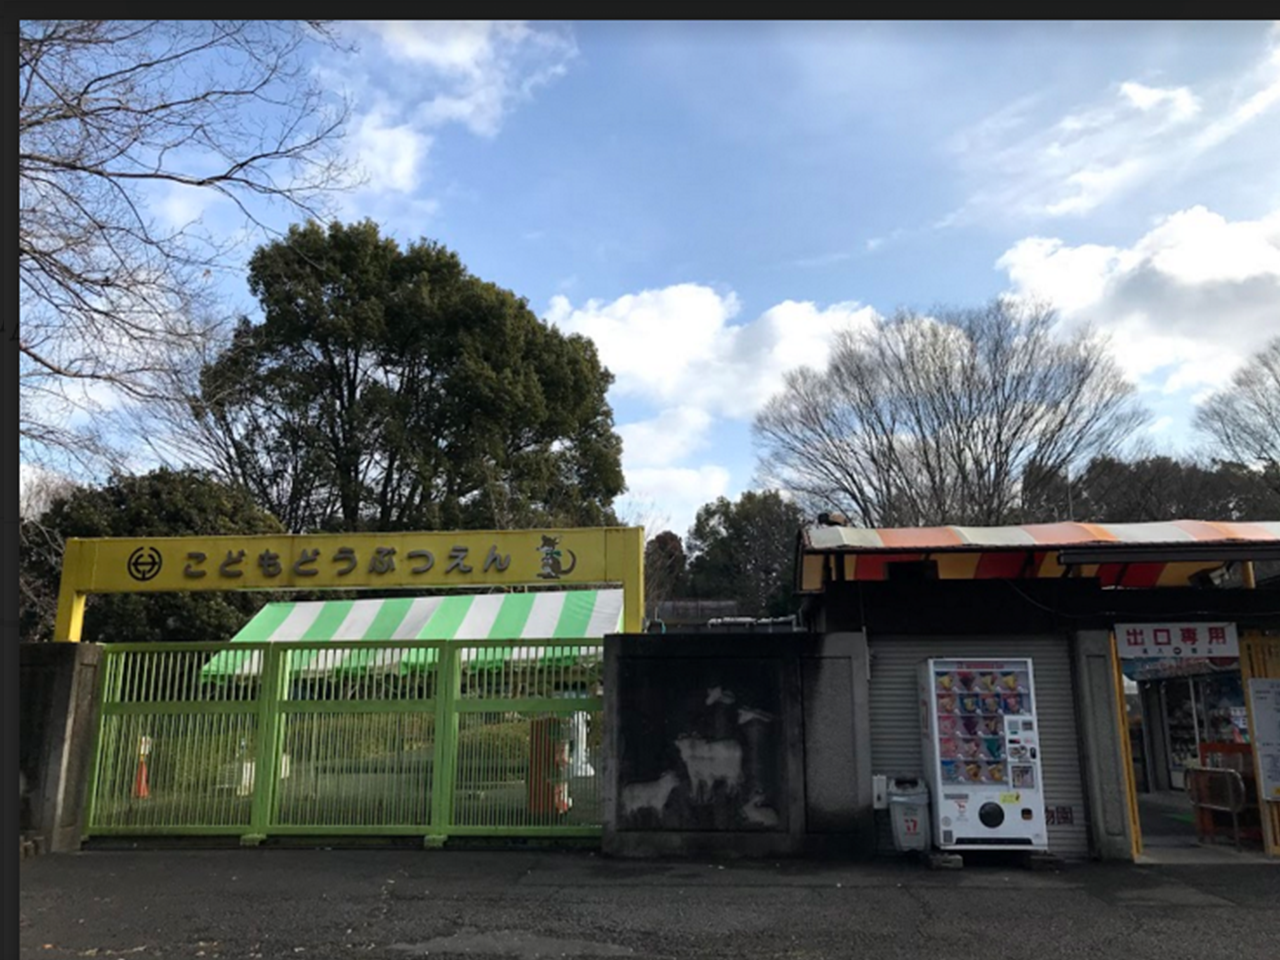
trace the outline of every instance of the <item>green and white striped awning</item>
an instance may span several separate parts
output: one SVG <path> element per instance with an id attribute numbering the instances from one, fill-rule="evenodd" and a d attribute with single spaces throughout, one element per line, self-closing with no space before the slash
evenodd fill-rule
<path id="1" fill-rule="evenodd" d="M 622 628 L 623 590 L 565 590 L 529 593 L 392 598 L 388 599 L 269 603 L 232 638 L 233 642 L 289 642 L 431 640 L 456 641 L 485 640 L 597 640 Z M 437 658 L 435 649 L 414 650 L 348 651 L 300 651 L 290 659 L 290 669 L 305 674 L 327 673 L 337 670 L 396 670 L 433 663 Z M 261 670 L 257 652 L 223 651 L 202 668 L 204 677 L 254 676 Z M 543 660 L 550 651 L 503 649 L 464 650 L 464 661 L 505 661 L 515 658 Z"/>

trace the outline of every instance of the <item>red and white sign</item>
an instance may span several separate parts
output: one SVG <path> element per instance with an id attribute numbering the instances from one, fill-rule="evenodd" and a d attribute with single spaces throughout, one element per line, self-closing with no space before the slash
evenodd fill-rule
<path id="1" fill-rule="evenodd" d="M 1150 658 L 1168 658 L 1239 657 L 1238 634 L 1234 623 L 1140 623 L 1136 624 L 1116 624 L 1114 628 L 1119 656 L 1123 659 Z"/>

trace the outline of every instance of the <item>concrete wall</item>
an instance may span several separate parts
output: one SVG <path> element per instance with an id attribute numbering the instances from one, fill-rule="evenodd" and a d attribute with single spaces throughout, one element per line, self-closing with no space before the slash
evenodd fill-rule
<path id="1" fill-rule="evenodd" d="M 1075 637 L 1074 647 L 1079 734 L 1090 813 L 1090 840 L 1094 857 L 1111 860 L 1131 860 L 1133 840 L 1127 793 L 1128 774 L 1121 733 L 1122 726 L 1111 658 L 1111 643 L 1109 630 L 1079 631 Z"/>
<path id="2" fill-rule="evenodd" d="M 56 853 L 80 849 L 85 790 L 96 723 L 96 687 L 102 648 L 92 644 L 20 644 L 20 704 L 19 759 L 21 777 L 27 787 L 21 810 L 21 832 L 42 838 L 46 848 Z"/>
<path id="3" fill-rule="evenodd" d="M 614 636 L 605 642 L 604 852 L 624 856 L 679 855 L 777 856 L 804 853 L 868 853 L 873 842 L 869 743 L 859 744 L 857 733 L 869 730 L 866 644 L 862 635 L 669 634 L 660 636 Z"/>

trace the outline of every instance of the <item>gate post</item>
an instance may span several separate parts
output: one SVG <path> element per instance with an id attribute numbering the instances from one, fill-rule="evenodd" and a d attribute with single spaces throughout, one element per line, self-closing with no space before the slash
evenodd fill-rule
<path id="1" fill-rule="evenodd" d="M 257 748 L 255 752 L 254 787 L 251 815 L 250 832 L 240 837 L 241 846 L 256 846 L 266 838 L 273 818 L 277 783 L 280 775 L 282 726 L 281 721 L 284 675 L 283 658 L 288 656 L 288 651 L 282 651 L 274 644 L 266 643 L 261 650 L 261 680 L 257 703 L 258 725 Z"/>
<path id="2" fill-rule="evenodd" d="M 106 713 L 104 708 L 109 699 L 119 701 L 122 672 L 119 654 L 114 653 L 108 645 L 104 645 L 95 685 L 95 698 L 94 707 L 96 712 L 85 792 L 84 808 L 81 821 L 81 843 L 88 838 L 96 817 L 98 801 L 98 788 L 102 767 L 102 755 L 106 732 Z"/>
<path id="3" fill-rule="evenodd" d="M 459 716 L 456 708 L 460 690 L 460 648 L 444 641 L 439 648 L 437 688 L 435 692 L 435 732 L 433 748 L 432 781 L 430 826 L 423 843 L 429 847 L 441 847 L 447 838 L 453 815 L 453 797 L 458 746 Z"/>
<path id="4" fill-rule="evenodd" d="M 1258 804 L 1263 831 L 1264 850 L 1268 856 L 1280 857 L 1280 803 L 1262 796 L 1263 778 L 1258 740 L 1258 727 L 1254 711 L 1251 680 L 1280 678 L 1280 637 L 1266 636 L 1257 631 L 1250 631 L 1240 638 L 1240 662 L 1253 750 L 1254 769 L 1257 773 Z"/>

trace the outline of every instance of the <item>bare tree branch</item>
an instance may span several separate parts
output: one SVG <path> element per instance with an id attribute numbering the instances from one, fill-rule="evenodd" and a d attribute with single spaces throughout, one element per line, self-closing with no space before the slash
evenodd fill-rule
<path id="1" fill-rule="evenodd" d="M 840 333 L 825 371 L 800 370 L 788 376 L 783 392 L 771 400 L 754 421 L 762 482 L 791 491 L 810 513 L 836 508 L 866 526 L 902 526 L 945 523 L 991 525 L 1018 521 L 1031 484 L 1118 448 L 1145 416 L 1105 348 L 1086 331 L 1065 339 L 1058 334 L 1052 309 L 998 300 L 978 309 L 937 309 L 929 316 L 903 311 L 868 331 Z"/>
<path id="2" fill-rule="evenodd" d="M 216 275 L 230 266 L 235 242 L 214 240 L 194 222 L 162 225 L 151 212 L 165 189 L 191 190 L 229 201 L 250 229 L 265 230 L 264 210 L 277 203 L 302 216 L 323 215 L 331 192 L 353 182 L 338 145 L 348 106 L 327 94 L 310 74 L 305 45 L 317 42 L 342 52 L 326 24 L 318 21 L 181 21 L 27 20 L 19 24 L 19 252 L 21 416 L 20 431 L 27 459 L 84 454 L 83 423 L 108 397 L 153 401 L 161 395 L 158 383 L 174 353 L 212 336 L 203 299 Z"/>
<path id="3" fill-rule="evenodd" d="M 1272 488 L 1280 493 L 1280 337 L 1276 337 L 1233 376 L 1230 386 L 1210 397 L 1198 410 L 1195 419 L 1196 426 L 1213 440 L 1219 451 L 1236 461 L 1262 470 Z"/>

